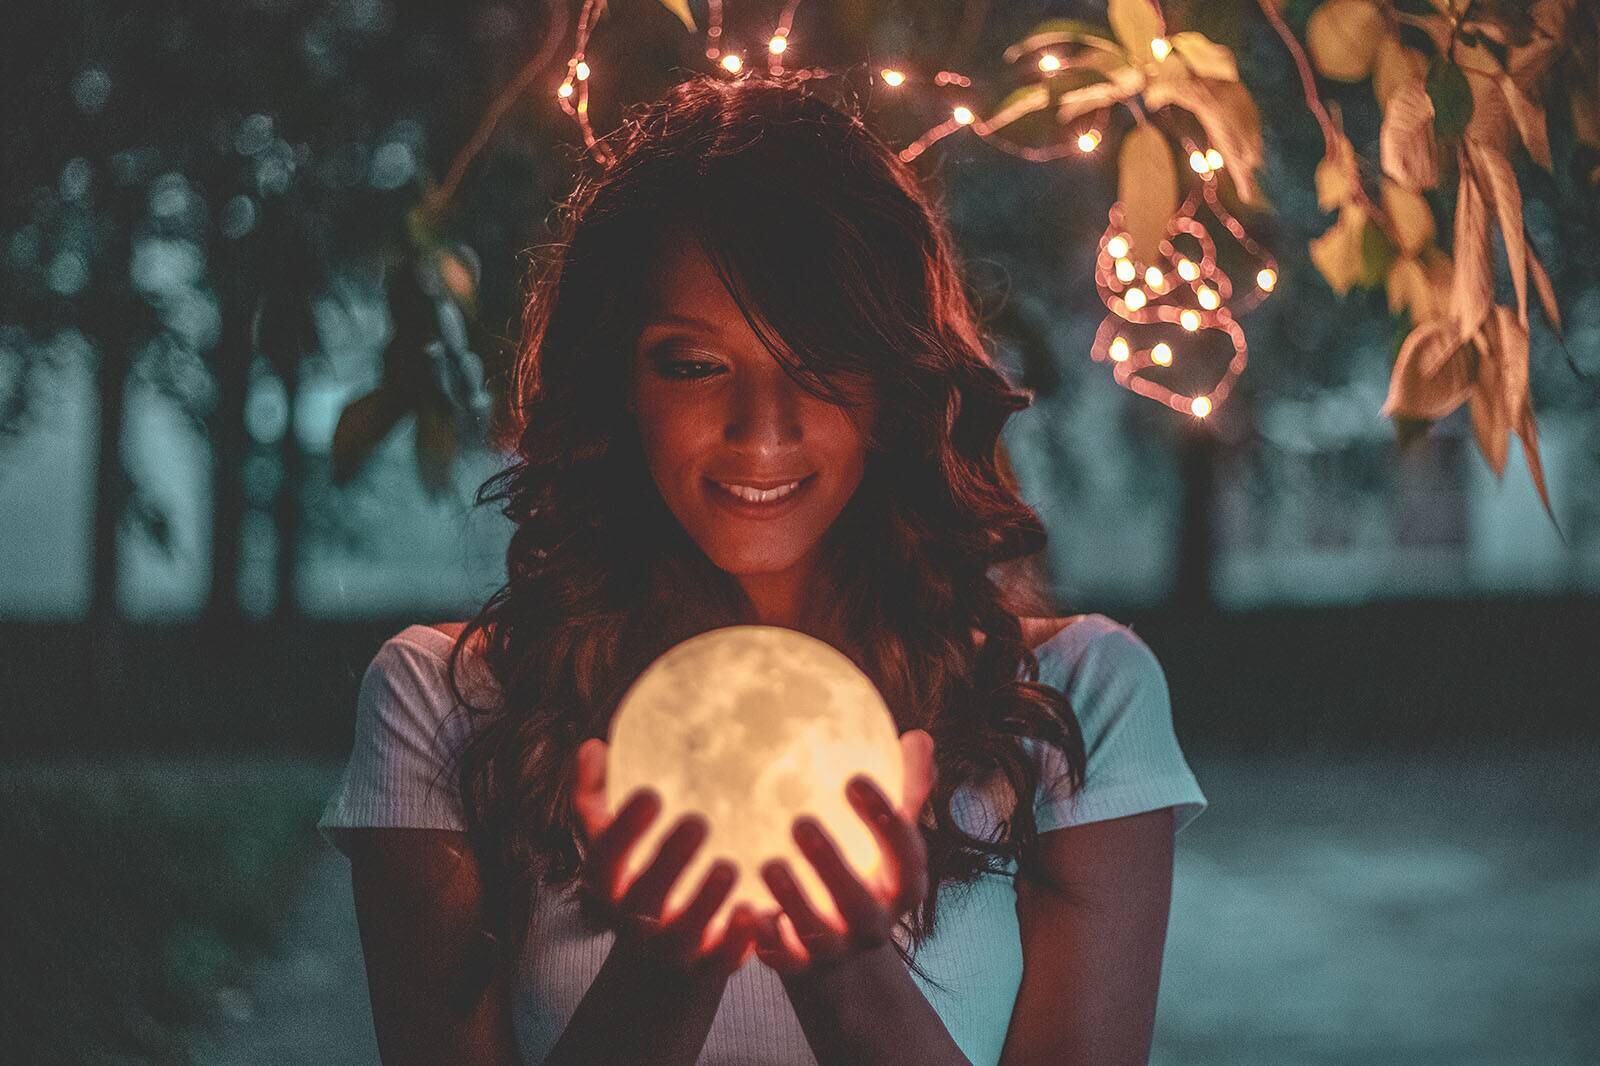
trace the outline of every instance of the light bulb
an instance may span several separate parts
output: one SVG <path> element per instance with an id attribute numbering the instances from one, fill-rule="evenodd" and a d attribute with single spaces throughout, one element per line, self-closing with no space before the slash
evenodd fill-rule
<path id="1" fill-rule="evenodd" d="M 1207 310 L 1216 310 L 1220 305 L 1220 298 L 1215 290 L 1208 287 L 1201 287 L 1197 292 L 1197 299 L 1201 306 Z"/>
<path id="2" fill-rule="evenodd" d="M 1170 366 L 1173 360 L 1173 353 L 1171 347 L 1165 342 L 1158 342 L 1151 350 L 1150 354 L 1153 362 L 1161 366 Z"/>
<path id="3" fill-rule="evenodd" d="M 1136 287 L 1131 289 L 1125 294 L 1124 299 L 1126 306 L 1133 311 L 1137 311 L 1141 309 L 1145 306 L 1147 301 L 1146 294 L 1140 289 Z"/>
<path id="4" fill-rule="evenodd" d="M 742 60 L 737 54 L 729 53 L 722 58 L 721 63 L 724 69 L 731 73 L 738 73 L 742 68 Z"/>
<path id="5" fill-rule="evenodd" d="M 905 80 L 905 75 L 902 71 L 892 69 L 884 69 L 881 73 L 882 78 L 887 85 L 891 87 L 897 87 L 903 84 Z"/>
<path id="6" fill-rule="evenodd" d="M 1125 362 L 1130 356 L 1130 350 L 1128 340 L 1118 335 L 1111 342 L 1108 349 L 1110 357 L 1116 362 Z"/>
<path id="7" fill-rule="evenodd" d="M 1199 313 L 1192 309 L 1184 309 L 1180 314 L 1180 324 L 1185 331 L 1194 332 L 1199 328 L 1201 321 Z"/>
<path id="8" fill-rule="evenodd" d="M 975 115 L 969 108 L 963 105 L 958 105 L 952 111 L 952 117 L 957 124 L 964 125 L 968 125 L 975 121 Z"/>
<path id="9" fill-rule="evenodd" d="M 1205 159 L 1208 166 L 1212 171 L 1224 169 L 1224 159 L 1220 152 L 1214 148 L 1208 148 L 1205 153 Z"/>
<path id="10" fill-rule="evenodd" d="M 1129 244 L 1126 238 L 1119 236 L 1114 236 L 1107 242 L 1106 249 L 1107 253 L 1114 258 L 1121 258 L 1127 256 L 1129 249 Z"/>
<path id="11" fill-rule="evenodd" d="M 1156 60 L 1163 60 L 1172 52 L 1172 46 L 1169 40 L 1164 37 L 1156 37 L 1151 42 L 1151 51 Z"/>
<path id="12" fill-rule="evenodd" d="M 1271 292 L 1275 287 L 1277 280 L 1277 275 L 1276 271 L 1270 268 L 1262 268 L 1257 275 L 1257 284 L 1264 292 Z"/>
<path id="13" fill-rule="evenodd" d="M 772 54 L 777 55 L 781 54 L 785 51 L 787 42 L 785 37 L 781 35 L 774 35 L 769 42 L 769 50 Z"/>
<path id="14" fill-rule="evenodd" d="M 1212 404 L 1208 397 L 1204 396 L 1196 396 L 1191 402 L 1191 410 L 1196 417 L 1205 418 L 1212 410 Z"/>
<path id="15" fill-rule="evenodd" d="M 1052 53 L 1045 53 L 1038 59 L 1038 69 L 1043 72 L 1048 73 L 1052 73 L 1058 71 L 1061 67 L 1061 59 Z"/>
<path id="16" fill-rule="evenodd" d="M 1082 153 L 1091 153 L 1101 144 L 1101 136 L 1098 130 L 1090 128 L 1079 134 L 1077 140 L 1077 146 Z"/>
<path id="17" fill-rule="evenodd" d="M 1123 258 L 1117 260 L 1115 266 L 1115 272 L 1118 279 L 1125 284 L 1132 282 L 1136 275 L 1136 269 L 1130 260 Z"/>
<path id="18" fill-rule="evenodd" d="M 1210 170 L 1210 166 L 1204 153 L 1197 149 L 1190 153 L 1189 158 L 1189 162 L 1192 170 L 1199 174 L 1204 175 Z"/>
<path id="19" fill-rule="evenodd" d="M 558 96 L 563 99 L 570 98 L 574 92 L 574 88 L 570 81 L 561 84 L 557 91 Z"/>
<path id="20" fill-rule="evenodd" d="M 1200 273 L 1199 267 L 1192 261 L 1185 258 L 1179 261 L 1177 265 L 1177 271 L 1181 278 L 1187 281 L 1194 281 L 1199 277 Z"/>
<path id="21" fill-rule="evenodd" d="M 1157 266 L 1150 266 L 1145 273 L 1145 278 L 1147 285 L 1151 288 L 1159 291 L 1163 287 L 1165 279 L 1162 271 Z"/>
<path id="22" fill-rule="evenodd" d="M 578 81 L 587 80 L 590 75 L 590 67 L 585 61 L 579 61 L 575 67 L 575 74 Z"/>

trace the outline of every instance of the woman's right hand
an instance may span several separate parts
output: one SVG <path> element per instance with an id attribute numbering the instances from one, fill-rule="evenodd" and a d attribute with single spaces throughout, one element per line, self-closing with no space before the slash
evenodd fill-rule
<path id="1" fill-rule="evenodd" d="M 738 870 L 725 859 L 713 863 L 690 902 L 679 912 L 664 920 L 664 905 L 672 889 L 708 833 L 707 821 L 700 814 L 685 814 L 663 838 L 656 856 L 627 887 L 622 884 L 629 854 L 660 811 L 660 797 L 653 789 L 641 788 L 631 793 L 614 816 L 607 808 L 605 794 L 607 743 L 591 738 L 578 746 L 574 803 L 586 840 L 586 853 L 580 869 L 581 887 L 598 903 L 621 943 L 642 956 L 694 976 L 725 978 L 740 968 L 754 950 L 758 922 L 747 904 L 736 905 L 721 941 L 707 944 L 707 926 L 733 888 Z"/>

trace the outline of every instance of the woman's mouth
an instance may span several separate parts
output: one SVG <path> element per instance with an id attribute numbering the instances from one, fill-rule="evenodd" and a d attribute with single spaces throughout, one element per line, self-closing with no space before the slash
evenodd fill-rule
<path id="1" fill-rule="evenodd" d="M 809 492 L 818 475 L 814 473 L 797 481 L 767 490 L 761 490 L 707 478 L 705 482 L 710 496 L 715 503 L 725 510 L 742 517 L 771 518 L 791 512 Z"/>

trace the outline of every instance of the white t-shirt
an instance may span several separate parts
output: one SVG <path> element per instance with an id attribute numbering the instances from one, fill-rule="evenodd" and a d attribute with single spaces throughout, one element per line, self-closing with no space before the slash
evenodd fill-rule
<path id="1" fill-rule="evenodd" d="M 1041 681 L 1066 693 L 1083 729 L 1088 759 L 1085 786 L 1075 797 L 1067 795 L 1064 758 L 1056 747 L 1025 738 L 1026 747 L 1045 749 L 1044 771 L 1034 808 L 1040 832 L 1173 806 L 1180 833 L 1208 804 L 1176 740 L 1165 676 L 1154 654 L 1132 630 L 1100 614 L 1080 617 L 1037 647 Z M 466 737 L 467 716 L 457 713 L 444 673 L 453 639 L 430 626 L 412 625 L 382 644 L 361 681 L 353 753 L 319 824 L 331 843 L 347 851 L 349 829 L 383 827 L 464 829 L 461 800 L 449 759 Z M 913 978 L 974 1066 L 998 1063 L 1020 982 L 1023 962 L 1013 881 L 993 872 L 970 884 L 942 886 L 934 934 L 918 948 L 914 959 L 943 989 Z M 523 1061 L 542 1063 L 597 974 L 615 938 L 610 932 L 587 934 L 578 919 L 576 886 L 538 899 L 514 992 L 513 1021 Z M 730 980 L 699 1060 L 700 1066 L 816 1066 L 813 1056 L 777 975 L 753 956 Z M 952 813 L 963 828 L 988 840 L 1012 804 L 1010 787 L 1000 778 L 996 787 L 965 785 L 952 798 Z M 482 670 L 482 663 L 468 659 L 463 666 Z"/>

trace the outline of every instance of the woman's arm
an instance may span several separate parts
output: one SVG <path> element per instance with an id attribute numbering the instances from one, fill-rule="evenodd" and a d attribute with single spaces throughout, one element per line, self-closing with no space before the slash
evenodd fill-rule
<path id="1" fill-rule="evenodd" d="M 783 976 L 783 982 L 798 1019 L 818 1062 L 832 1064 L 896 1064 L 912 1062 L 934 1066 L 971 1066 L 936 1012 L 917 987 L 892 945 L 886 943 L 828 969 Z"/>
<path id="2" fill-rule="evenodd" d="M 1001 1066 L 1144 1066 L 1149 1059 L 1171 895 L 1174 855 L 1174 809 L 1168 808 L 1053 830 L 1037 837 L 1046 882 L 1017 877 L 1018 913 L 1024 956 L 1024 970 L 1001 1059 Z"/>
<path id="3" fill-rule="evenodd" d="M 507 1002 L 508 975 L 483 935 L 482 889 L 477 860 L 463 833 L 445 830 L 383 829 L 348 830 L 356 909 L 366 967 L 375 1031 L 384 1066 L 453 1062 L 468 1066 L 514 1066 L 518 1061 Z"/>
<path id="4" fill-rule="evenodd" d="M 508 996 L 511 974 L 508 960 L 498 960 L 483 937 L 482 887 L 477 860 L 462 832 L 418 829 L 374 829 L 349 832 L 356 903 L 380 1055 L 385 1066 L 450 1063 L 462 1066 L 516 1066 L 520 1061 L 511 1024 Z M 727 976 L 685 973 L 619 946 L 611 951 L 545 1064 L 694 1064 L 704 1044 L 727 981 Z"/>

